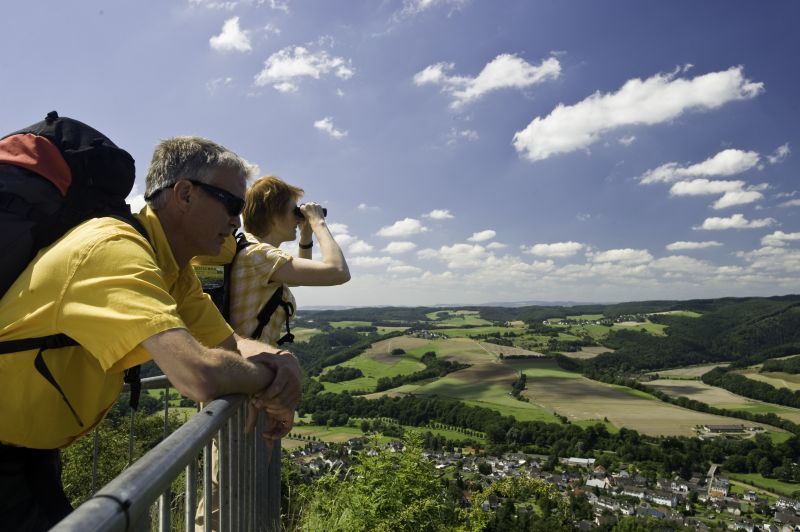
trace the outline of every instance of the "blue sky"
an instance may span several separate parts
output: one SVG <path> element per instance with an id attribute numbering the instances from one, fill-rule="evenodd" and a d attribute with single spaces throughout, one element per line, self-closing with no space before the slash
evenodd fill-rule
<path id="1" fill-rule="evenodd" d="M 178 0 L 130 2 L 18 2 L 6 8 L 0 60 L 0 121 L 6 133 L 41 119 L 51 108 L 95 126 L 132 153 L 137 162 L 137 187 L 130 201 L 140 205 L 146 167 L 158 139 L 187 133 L 217 140 L 259 167 L 260 174 L 274 174 L 306 189 L 306 199 L 323 203 L 350 265 L 353 281 L 339 288 L 296 289 L 299 306 L 471 304 L 522 301 L 600 302 L 798 293 L 800 286 L 800 133 L 800 36 L 796 30 L 800 4 L 792 1 L 748 2 L 726 0 L 653 2 L 433 0 L 359 1 L 243 0 Z"/>

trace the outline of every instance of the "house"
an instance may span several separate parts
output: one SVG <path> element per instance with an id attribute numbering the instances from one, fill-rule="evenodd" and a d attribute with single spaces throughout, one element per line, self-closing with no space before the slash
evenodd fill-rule
<path id="1" fill-rule="evenodd" d="M 655 491 L 650 493 L 648 499 L 655 504 L 666 506 L 670 508 L 676 507 L 678 503 L 678 499 L 676 495 L 672 493 L 662 491 L 658 492 Z"/>
<path id="2" fill-rule="evenodd" d="M 596 460 L 593 458 L 586 458 L 570 457 L 565 460 L 565 462 L 568 466 L 579 467 L 588 467 L 594 465 Z"/>
<path id="3" fill-rule="evenodd" d="M 712 477 L 709 482 L 708 487 L 708 493 L 709 497 L 714 498 L 723 498 L 728 496 L 729 490 L 729 480 L 721 477 Z"/>
<path id="4" fill-rule="evenodd" d="M 593 488 L 603 489 L 606 490 L 611 488 L 611 485 L 607 478 L 600 479 L 598 478 L 591 478 L 586 481 L 585 486 Z"/>

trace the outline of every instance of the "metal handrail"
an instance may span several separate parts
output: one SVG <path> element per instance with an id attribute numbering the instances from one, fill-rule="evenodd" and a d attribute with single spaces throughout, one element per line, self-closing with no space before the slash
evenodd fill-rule
<path id="1" fill-rule="evenodd" d="M 266 423 L 262 415 L 254 433 L 244 434 L 242 429 L 246 403 L 244 395 L 228 395 L 213 401 L 91 497 L 52 529 L 56 531 L 121 531 L 150 529 L 150 508 L 160 498 L 159 529 L 169 531 L 169 492 L 172 481 L 185 469 L 187 477 L 185 528 L 193 530 L 196 502 L 197 458 L 202 450 L 205 456 L 204 492 L 206 501 L 205 510 L 205 530 L 211 530 L 210 508 L 211 456 L 211 440 L 218 437 L 220 470 L 219 479 L 220 501 L 219 530 L 280 530 L 280 445 L 278 441 L 270 451 L 259 436 Z M 142 389 L 169 387 L 169 381 L 162 376 L 142 380 Z"/>

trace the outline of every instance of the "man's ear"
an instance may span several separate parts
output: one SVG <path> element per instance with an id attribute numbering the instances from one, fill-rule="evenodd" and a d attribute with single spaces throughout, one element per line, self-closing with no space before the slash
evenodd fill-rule
<path id="1" fill-rule="evenodd" d="M 183 180 L 177 182 L 173 188 L 173 199 L 181 211 L 186 210 L 189 206 L 193 192 L 193 188 L 190 182 Z"/>

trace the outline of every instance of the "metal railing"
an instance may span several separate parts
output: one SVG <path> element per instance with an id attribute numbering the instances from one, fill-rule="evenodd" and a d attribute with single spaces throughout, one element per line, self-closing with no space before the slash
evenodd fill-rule
<path id="1" fill-rule="evenodd" d="M 52 531 L 140 531 L 153 530 L 168 531 L 175 528 L 171 523 L 171 484 L 182 472 L 186 472 L 186 486 L 183 528 L 188 531 L 194 530 L 198 491 L 198 457 L 203 454 L 203 529 L 226 532 L 247 531 L 280 531 L 280 443 L 276 442 L 270 451 L 259 435 L 265 428 L 265 418 L 261 415 L 256 430 L 249 434 L 243 432 L 246 410 L 245 395 L 231 395 L 214 400 L 142 457 L 132 464 L 133 410 L 129 446 L 129 465 L 126 469 L 54 527 Z M 219 518 L 209 519 L 212 514 L 212 441 L 216 438 L 219 451 Z M 165 388 L 165 432 L 167 428 L 169 401 L 169 380 L 163 376 L 142 379 L 142 389 Z M 97 462 L 97 435 L 96 431 L 94 463 Z M 157 523 L 151 518 L 154 513 L 158 514 Z M 157 513 L 151 511 L 157 503 Z M 93 484 L 96 477 L 93 466 Z"/>

